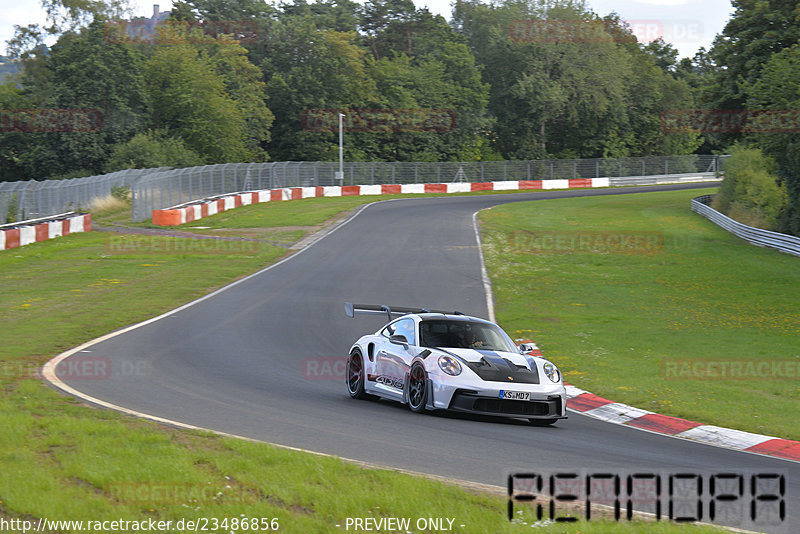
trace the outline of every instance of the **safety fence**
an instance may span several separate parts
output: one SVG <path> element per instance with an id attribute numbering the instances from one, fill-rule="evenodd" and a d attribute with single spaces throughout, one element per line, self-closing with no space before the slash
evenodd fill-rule
<path id="1" fill-rule="evenodd" d="M 446 162 L 345 162 L 340 176 L 337 162 L 301 162 L 233 163 L 175 169 L 165 168 L 125 170 L 103 175 L 63 180 L 0 182 L 0 224 L 49 216 L 70 211 L 89 210 L 95 199 L 107 197 L 117 188 L 128 188 L 131 192 L 133 221 L 139 222 L 150 218 L 153 211 L 204 198 L 242 191 L 265 190 L 294 187 L 306 187 L 473 182 L 489 182 L 523 180 L 569 180 L 595 178 L 609 178 L 611 185 L 621 185 L 620 178 L 649 177 L 652 184 L 682 175 L 717 173 L 722 162 L 721 156 L 705 155 L 683 155 L 621 158 L 531 160 L 527 161 Z"/>
<path id="2" fill-rule="evenodd" d="M 60 180 L 0 182 L 0 224 L 17 222 L 44 217 L 48 217 L 67 212 L 88 210 L 96 199 L 108 197 L 116 187 L 129 188 L 141 177 L 158 169 L 130 169 L 103 175 Z"/>
<path id="3" fill-rule="evenodd" d="M 712 195 L 705 195 L 694 198 L 691 202 L 691 210 L 704 216 L 722 228 L 751 243 L 760 246 L 774 248 L 782 252 L 800 256 L 800 237 L 774 232 L 753 227 L 742 224 L 711 208 Z"/>
<path id="4" fill-rule="evenodd" d="M 472 162 L 344 162 L 342 176 L 338 175 L 339 165 L 334 162 L 287 162 L 226 164 L 151 172 L 136 182 L 132 189 L 132 220 L 139 222 L 150 218 L 153 211 L 188 203 L 199 199 L 238 192 L 308 187 L 477 182 L 487 182 L 523 180 L 559 180 L 599 178 L 609 178 L 612 185 L 623 185 L 617 178 L 650 177 L 642 183 L 655 183 L 671 181 L 682 175 L 714 175 L 720 170 L 720 156 L 688 155 L 632 158 Z"/>

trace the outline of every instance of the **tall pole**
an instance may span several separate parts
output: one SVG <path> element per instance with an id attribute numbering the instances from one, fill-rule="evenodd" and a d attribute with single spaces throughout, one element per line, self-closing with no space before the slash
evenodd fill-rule
<path id="1" fill-rule="evenodd" d="M 343 184 L 344 177 L 343 168 L 343 118 L 345 115 L 339 112 L 339 175 L 340 183 Z"/>

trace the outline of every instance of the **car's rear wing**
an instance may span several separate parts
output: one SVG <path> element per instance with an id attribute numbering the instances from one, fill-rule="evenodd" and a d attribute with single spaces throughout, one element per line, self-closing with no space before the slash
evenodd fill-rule
<path id="1" fill-rule="evenodd" d="M 433 310 L 425 308 L 391 307 L 387 305 L 376 305 L 354 304 L 345 301 L 345 312 L 348 317 L 354 318 L 356 314 L 371 315 L 379 315 L 386 314 L 391 321 L 392 316 L 400 316 L 413 313 L 437 313 L 455 315 L 465 315 L 457 311 L 445 311 Z"/>

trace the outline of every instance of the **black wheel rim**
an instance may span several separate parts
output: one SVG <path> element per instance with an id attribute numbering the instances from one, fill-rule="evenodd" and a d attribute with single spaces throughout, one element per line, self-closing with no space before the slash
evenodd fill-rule
<path id="1" fill-rule="evenodd" d="M 363 375 L 363 371 L 361 359 L 358 355 L 351 355 L 348 364 L 348 386 L 351 393 L 355 393 L 359 390 Z"/>
<path id="2" fill-rule="evenodd" d="M 420 407 L 424 399 L 424 394 L 425 380 L 424 371 L 420 366 L 416 366 L 411 371 L 409 381 L 409 400 L 412 407 L 416 408 Z"/>

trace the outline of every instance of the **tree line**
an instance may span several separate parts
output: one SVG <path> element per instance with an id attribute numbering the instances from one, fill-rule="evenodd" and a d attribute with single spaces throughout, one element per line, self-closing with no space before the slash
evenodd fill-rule
<path id="1" fill-rule="evenodd" d="M 348 131 L 345 156 L 354 161 L 469 161 L 558 157 L 609 157 L 692 153 L 699 145 L 699 135 L 663 133 L 658 126 L 661 110 L 691 105 L 690 85 L 658 66 L 658 57 L 638 42 L 620 20 L 600 19 L 579 1 L 548 5 L 537 1 L 506 1 L 492 6 L 458 1 L 450 22 L 407 0 L 373 0 L 362 5 L 347 0 L 295 1 L 275 7 L 256 0 L 191 0 L 175 3 L 167 24 L 162 23 L 149 39 L 137 40 L 125 36 L 121 4 L 59 0 L 62 24 L 48 28 L 20 27 L 8 48 L 24 67 L 14 83 L 0 88 L 0 107 L 8 109 L 53 108 L 89 108 L 102 110 L 103 124 L 99 131 L 5 131 L 0 139 L 1 181 L 102 172 L 132 166 L 170 165 L 275 160 L 335 160 L 338 141 L 336 128 L 308 129 L 301 119 L 314 110 L 360 110 L 361 115 L 389 110 L 450 113 L 452 121 L 446 128 L 404 127 L 365 128 Z M 602 21 L 605 38 L 601 43 L 538 42 L 515 38 L 508 29 L 512 21 L 546 17 L 589 23 Z M 233 34 L 209 34 L 201 23 L 226 21 Z M 42 44 L 49 31 L 58 40 L 49 48 Z M 247 31 L 237 40 L 237 22 Z"/>
<path id="2" fill-rule="evenodd" d="M 618 15 L 598 16 L 581 0 L 455 0 L 450 21 L 406 0 L 370 0 L 363 5 L 347 0 L 292 1 L 274 6 L 259 0 L 189 0 L 175 3 L 170 15 L 145 39 L 131 38 L 120 21 L 129 21 L 123 0 L 48 0 L 48 25 L 18 27 L 8 51 L 22 69 L 0 86 L 0 110 L 89 109 L 101 111 L 103 124 L 94 129 L 16 130 L 6 117 L 0 137 L 0 181 L 86 175 L 131 167 L 178 166 L 248 161 L 336 160 L 339 134 L 330 119 L 342 112 L 350 114 L 344 156 L 350 161 L 453 161 L 666 155 L 727 152 L 740 146 L 759 149 L 773 164 L 777 187 L 786 188 L 786 202 L 775 225 L 800 233 L 800 150 L 796 132 L 707 128 L 708 116 L 670 128 L 664 124 L 675 110 L 783 110 L 800 108 L 800 28 L 797 1 L 734 0 L 735 13 L 709 50 L 679 61 L 676 49 L 661 40 L 642 44 Z M 419 127 L 433 115 L 453 117 L 446 127 Z M 327 117 L 326 127 L 309 127 L 309 117 Z"/>
<path id="3" fill-rule="evenodd" d="M 795 0 L 732 0 L 734 12 L 721 34 L 717 35 L 708 51 L 701 48 L 694 57 L 677 61 L 665 53 L 668 68 L 692 87 L 694 107 L 709 113 L 699 121 L 704 141 L 697 151 L 733 154 L 725 167 L 726 180 L 716 200 L 716 206 L 734 217 L 754 226 L 800 235 L 800 4 Z"/>

